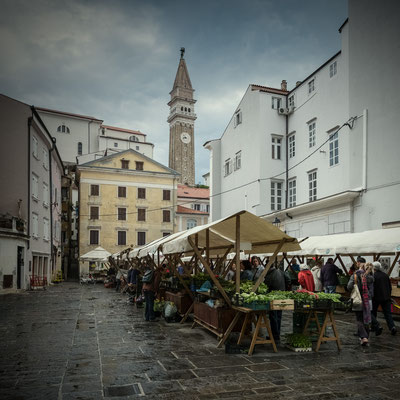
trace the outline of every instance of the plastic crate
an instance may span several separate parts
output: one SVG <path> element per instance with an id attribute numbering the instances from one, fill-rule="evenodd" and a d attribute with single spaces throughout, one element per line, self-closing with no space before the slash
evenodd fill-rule
<path id="1" fill-rule="evenodd" d="M 244 303 L 243 306 L 249 308 L 253 310 L 269 310 L 270 308 L 270 303 L 263 303 L 253 302 L 251 303 Z"/>
<path id="2" fill-rule="evenodd" d="M 315 299 L 313 303 L 312 308 L 318 310 L 329 310 L 333 308 L 332 304 L 332 300 L 328 299 Z"/>
<path id="3" fill-rule="evenodd" d="M 309 310 L 313 308 L 314 306 L 314 301 L 301 302 L 296 300 L 294 302 L 294 310 Z"/>

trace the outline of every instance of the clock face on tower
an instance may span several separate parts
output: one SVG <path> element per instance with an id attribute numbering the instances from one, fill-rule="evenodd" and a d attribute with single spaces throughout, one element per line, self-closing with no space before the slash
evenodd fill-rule
<path id="1" fill-rule="evenodd" d="M 186 144 L 190 143 L 191 139 L 191 137 L 188 133 L 184 132 L 182 133 L 181 134 L 181 141 L 185 144 Z"/>

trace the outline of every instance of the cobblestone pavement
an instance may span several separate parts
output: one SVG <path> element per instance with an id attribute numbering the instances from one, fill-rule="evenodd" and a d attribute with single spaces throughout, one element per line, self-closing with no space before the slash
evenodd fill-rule
<path id="1" fill-rule="evenodd" d="M 142 397 L 153 399 L 318 399 L 400 399 L 400 336 L 391 336 L 387 330 L 379 337 L 372 336 L 370 348 L 361 348 L 353 335 L 355 328 L 354 316 L 350 314 L 337 315 L 337 319 L 344 350 L 338 352 L 334 343 L 323 344 L 321 352 L 295 354 L 281 345 L 277 354 L 273 353 L 270 345 L 257 346 L 253 356 L 225 354 L 224 349 L 216 349 L 216 337 L 199 327 L 192 330 L 190 322 L 183 325 L 161 321 L 147 324 L 143 319 L 143 310 L 129 304 L 126 297 L 100 285 L 86 286 L 70 283 L 64 283 L 42 292 L 30 292 L 0 296 L 0 399 L 126 399 Z M 292 313 L 284 312 L 283 330 L 290 333 Z"/>

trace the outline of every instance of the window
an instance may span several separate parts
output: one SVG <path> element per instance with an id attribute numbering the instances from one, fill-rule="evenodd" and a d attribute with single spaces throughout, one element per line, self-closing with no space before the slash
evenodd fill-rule
<path id="1" fill-rule="evenodd" d="M 234 169 L 237 170 L 241 168 L 241 151 L 240 151 L 236 153 L 235 158 L 234 165 Z"/>
<path id="2" fill-rule="evenodd" d="M 330 78 L 331 78 L 337 74 L 337 62 L 335 61 L 331 64 L 330 65 L 329 70 Z"/>
<path id="3" fill-rule="evenodd" d="M 200 211 L 200 204 L 192 204 L 192 209 L 199 211 Z"/>
<path id="4" fill-rule="evenodd" d="M 172 233 L 168 232 L 163 232 L 163 237 L 166 237 L 170 235 Z"/>
<path id="5" fill-rule="evenodd" d="M 275 159 L 280 160 L 281 158 L 281 149 L 282 139 L 277 137 L 272 136 L 272 159 Z"/>
<path id="6" fill-rule="evenodd" d="M 118 231 L 118 245 L 126 245 L 126 231 Z"/>
<path id="7" fill-rule="evenodd" d="M 194 219 L 188 219 L 187 222 L 187 229 L 189 229 L 193 228 L 197 226 L 197 221 Z"/>
<path id="8" fill-rule="evenodd" d="M 42 150 L 43 158 L 43 165 L 46 170 L 50 169 L 49 168 L 49 154 L 47 148 L 43 148 Z"/>
<path id="9" fill-rule="evenodd" d="M 311 94 L 315 89 L 315 80 L 313 79 L 309 82 L 308 83 L 308 93 Z"/>
<path id="10" fill-rule="evenodd" d="M 229 157 L 229 159 L 225 160 L 224 169 L 224 176 L 227 176 L 231 174 L 232 172 L 232 161 Z"/>
<path id="11" fill-rule="evenodd" d="M 136 170 L 138 170 L 143 171 L 144 163 L 142 162 L 135 161 L 137 162 L 135 162 L 136 166 Z"/>
<path id="12" fill-rule="evenodd" d="M 126 208 L 118 208 L 118 220 L 125 221 L 126 219 Z"/>
<path id="13" fill-rule="evenodd" d="M 146 219 L 146 209 L 142 208 L 139 208 L 138 211 L 138 221 L 145 221 Z"/>
<path id="14" fill-rule="evenodd" d="M 288 102 L 289 108 L 293 108 L 295 104 L 294 101 L 294 95 L 293 95 L 289 97 Z"/>
<path id="15" fill-rule="evenodd" d="M 329 165 L 332 166 L 337 165 L 339 162 L 339 147 L 338 136 L 338 132 L 334 132 L 336 133 L 331 134 L 329 140 Z"/>
<path id="16" fill-rule="evenodd" d="M 242 113 L 240 110 L 238 111 L 234 114 L 234 127 L 235 127 L 242 123 Z"/>
<path id="17" fill-rule="evenodd" d="M 281 105 L 281 98 L 273 97 L 272 98 L 272 109 L 279 109 Z"/>
<path id="18" fill-rule="evenodd" d="M 146 189 L 144 188 L 138 188 L 138 190 L 137 195 L 138 199 L 145 199 L 146 197 Z"/>
<path id="19" fill-rule="evenodd" d="M 38 214 L 34 213 L 32 213 L 32 235 L 34 238 L 38 238 Z"/>
<path id="20" fill-rule="evenodd" d="M 289 145 L 289 157 L 292 158 L 295 156 L 295 135 L 293 134 L 291 135 L 290 135 L 288 139 Z"/>
<path id="21" fill-rule="evenodd" d="M 90 245 L 98 245 L 99 243 L 99 230 L 90 230 Z"/>
<path id="22" fill-rule="evenodd" d="M 121 198 L 126 198 L 126 187 L 118 187 L 118 197 Z"/>
<path id="23" fill-rule="evenodd" d="M 316 121 L 315 121 L 308 123 L 309 137 L 309 146 L 310 148 L 316 145 Z"/>
<path id="24" fill-rule="evenodd" d="M 99 218 L 99 207 L 95 206 L 97 207 L 92 206 L 91 208 L 90 206 L 90 220 L 98 220 Z"/>
<path id="25" fill-rule="evenodd" d="M 271 181 L 271 209 L 272 211 L 281 210 L 282 208 L 282 182 L 275 181 Z"/>
<path id="26" fill-rule="evenodd" d="M 38 199 L 38 183 L 39 179 L 38 176 L 33 173 L 32 174 L 32 196 L 36 199 Z"/>
<path id="27" fill-rule="evenodd" d="M 171 222 L 170 217 L 170 210 L 163 210 L 163 222 Z"/>
<path id="28" fill-rule="evenodd" d="M 129 160 L 121 160 L 121 168 L 124 169 L 129 169 Z"/>
<path id="29" fill-rule="evenodd" d="M 70 129 L 65 125 L 63 125 L 65 124 L 61 125 L 57 128 L 57 132 L 68 133 L 70 133 Z"/>
<path id="30" fill-rule="evenodd" d="M 136 146 L 136 149 L 137 151 L 140 150 L 140 146 Z"/>
<path id="31" fill-rule="evenodd" d="M 44 240 L 48 241 L 49 239 L 49 220 L 47 218 L 43 218 L 43 236 Z"/>
<path id="32" fill-rule="evenodd" d="M 315 201 L 317 198 L 317 171 L 312 171 L 308 173 L 309 189 L 309 201 Z"/>
<path id="33" fill-rule="evenodd" d="M 171 191 L 169 190 L 163 190 L 163 200 L 168 201 L 172 200 L 171 199 Z"/>
<path id="34" fill-rule="evenodd" d="M 49 205 L 49 188 L 47 184 L 45 183 L 43 183 L 43 202 L 44 206 L 48 207 Z"/>
<path id="35" fill-rule="evenodd" d="M 82 155 L 82 142 L 78 142 L 78 155 Z"/>
<path id="36" fill-rule="evenodd" d="M 130 136 L 129 140 L 133 142 L 138 142 L 139 141 L 137 137 L 133 135 L 131 136 Z"/>
<path id="37" fill-rule="evenodd" d="M 99 196 L 99 185 L 91 185 L 91 189 L 90 194 L 92 196 Z"/>
<path id="38" fill-rule="evenodd" d="M 288 181 L 288 206 L 290 207 L 294 207 L 296 204 L 296 180 L 294 179 Z"/>
<path id="39" fill-rule="evenodd" d="M 143 245 L 146 243 L 146 232 L 137 232 L 137 244 L 138 246 Z"/>
<path id="40" fill-rule="evenodd" d="M 35 136 L 32 136 L 32 153 L 34 157 L 38 159 L 38 141 Z"/>

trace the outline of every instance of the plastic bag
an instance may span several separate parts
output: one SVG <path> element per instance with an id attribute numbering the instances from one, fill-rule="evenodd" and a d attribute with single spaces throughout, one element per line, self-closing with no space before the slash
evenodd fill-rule
<path id="1" fill-rule="evenodd" d="M 177 312 L 177 308 L 175 304 L 171 302 L 167 302 L 164 308 L 164 316 L 167 318 L 173 317 Z"/>

